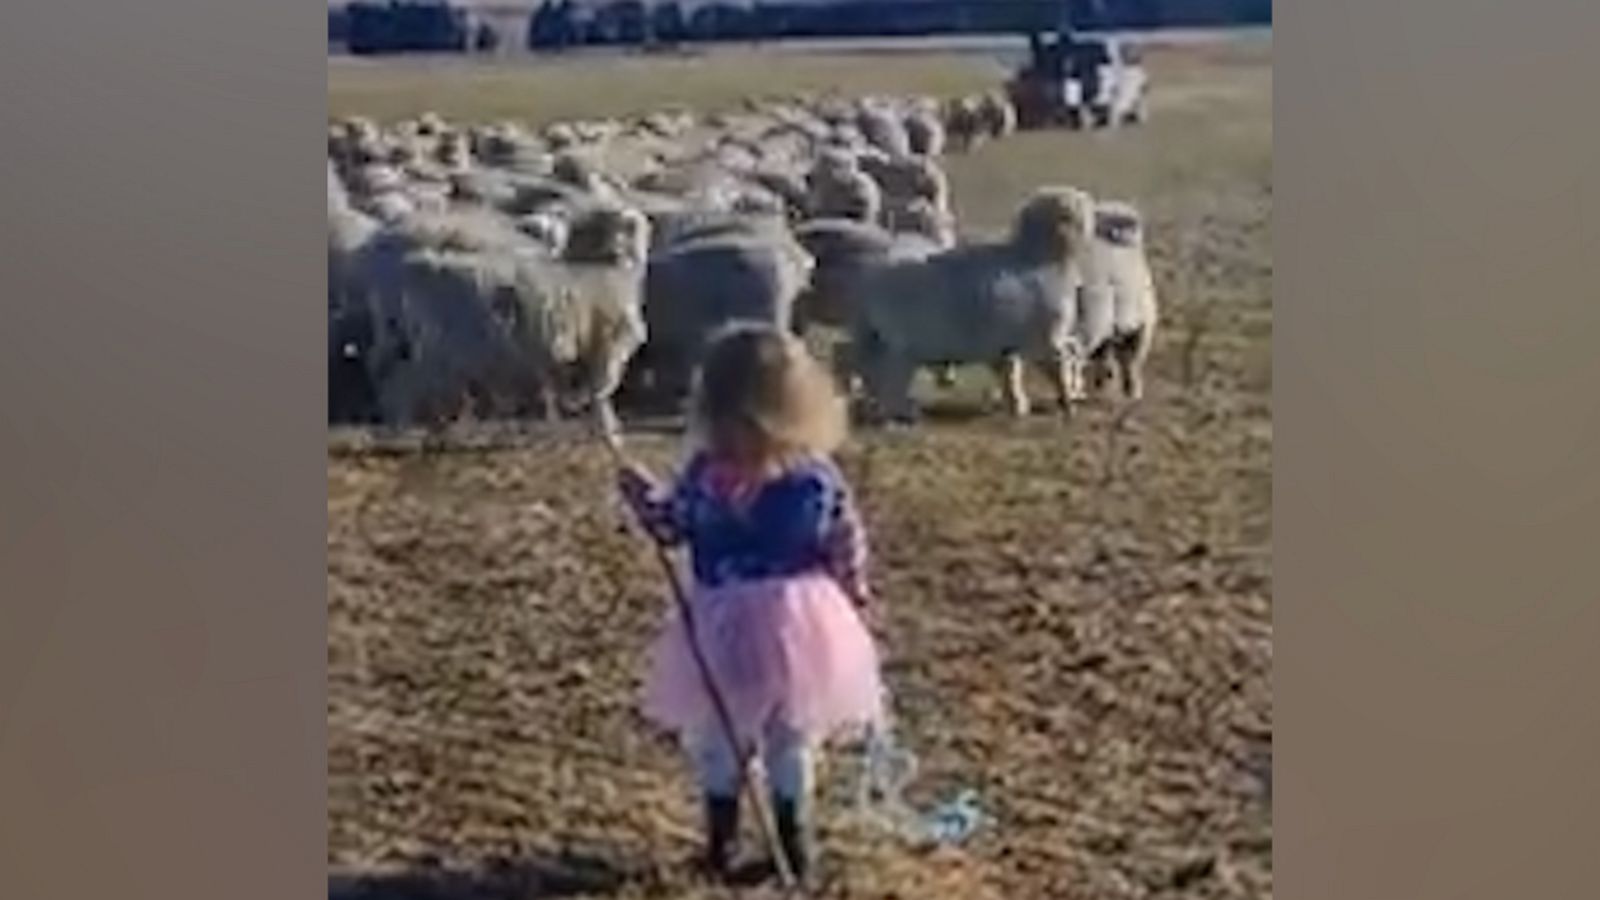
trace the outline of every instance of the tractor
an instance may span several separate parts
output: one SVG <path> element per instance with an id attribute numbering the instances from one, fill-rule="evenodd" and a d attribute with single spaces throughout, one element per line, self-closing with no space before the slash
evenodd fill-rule
<path id="1" fill-rule="evenodd" d="M 1140 48 L 1129 42 L 1108 37 L 1075 35 L 1065 30 L 1048 35 L 1030 34 L 1030 58 L 1007 83 L 1007 93 L 1017 112 L 1019 129 L 1036 129 L 1065 125 L 1078 129 L 1100 128 L 1142 123 L 1146 116 L 1147 77 Z"/>

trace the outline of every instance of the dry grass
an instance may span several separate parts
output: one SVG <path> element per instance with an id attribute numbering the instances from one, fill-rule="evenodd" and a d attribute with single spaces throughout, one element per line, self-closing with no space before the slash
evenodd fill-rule
<path id="1" fill-rule="evenodd" d="M 951 163 L 956 201 L 972 231 L 1000 228 L 1021 196 L 1041 182 L 1072 182 L 1146 207 L 1166 317 L 1151 365 L 1147 401 L 1124 421 L 1103 405 L 1067 426 L 1044 417 L 1016 425 L 974 408 L 982 379 L 940 402 L 938 420 L 909 433 L 861 433 L 843 458 L 862 495 L 878 551 L 877 577 L 889 609 L 885 640 L 902 733 L 924 764 L 912 800 L 926 802 L 964 784 L 977 788 L 995 823 L 966 846 L 925 857 L 855 832 L 832 805 L 825 812 L 826 896 L 876 898 L 1257 898 L 1271 896 L 1271 822 L 1265 771 L 1271 760 L 1270 456 L 1271 452 L 1270 55 L 1257 48 L 1206 47 L 1159 56 L 1154 116 L 1149 126 L 1115 135 L 1027 134 Z M 357 886 L 409 896 L 714 897 L 682 865 L 697 841 L 698 815 L 682 761 L 635 712 L 643 649 L 663 610 L 663 584 L 638 536 L 623 530 L 602 451 L 578 441 L 550 441 L 492 453 L 431 456 L 329 454 L 329 864 L 341 870 L 411 872 Z M 956 78 L 934 57 L 884 64 L 896 90 L 934 89 L 911 73 Z M 733 96 L 712 59 L 693 76 L 715 102 Z M 637 437 L 637 453 L 664 466 L 674 451 L 667 437 Z M 643 102 L 686 86 L 647 84 L 617 103 Z M 628 79 L 661 64 L 634 63 Z"/>

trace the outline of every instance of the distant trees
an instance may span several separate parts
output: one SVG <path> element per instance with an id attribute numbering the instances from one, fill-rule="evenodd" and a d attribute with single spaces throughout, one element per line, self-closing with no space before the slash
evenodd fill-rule
<path id="1" fill-rule="evenodd" d="M 672 45 L 682 43 L 690 39 L 688 19 L 685 15 L 681 6 L 676 0 L 656 4 L 652 12 L 652 38 L 658 43 Z"/>
<path id="2" fill-rule="evenodd" d="M 572 0 L 555 0 L 541 4 L 532 16 L 529 27 L 528 46 L 534 49 L 557 49 L 581 43 Z"/>
<path id="3" fill-rule="evenodd" d="M 1056 28 L 1065 19 L 1077 28 L 1113 29 L 1271 24 L 1273 0 L 915 0 L 838 0 L 821 3 L 711 0 L 686 11 L 680 0 L 603 0 L 579 4 L 571 0 L 545 0 L 530 13 L 522 40 L 527 49 L 550 50 L 583 45 L 628 45 L 755 40 L 806 37 L 891 36 L 948 33 L 1025 33 Z M 329 8 L 329 44 L 344 44 L 354 53 L 481 51 L 503 48 L 519 38 L 475 22 L 467 11 L 444 0 L 357 0 L 345 6 Z"/>
<path id="4" fill-rule="evenodd" d="M 440 0 L 358 0 L 345 6 L 345 44 L 350 52 L 361 54 L 408 52 L 459 52 L 474 49 L 477 34 L 466 12 Z"/>

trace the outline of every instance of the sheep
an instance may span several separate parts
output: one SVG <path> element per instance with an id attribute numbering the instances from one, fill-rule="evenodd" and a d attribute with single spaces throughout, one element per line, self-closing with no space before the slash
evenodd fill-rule
<path id="1" fill-rule="evenodd" d="M 868 144 L 881 150 L 893 157 L 907 156 L 912 152 L 908 133 L 903 122 L 891 111 L 866 103 L 857 115 L 855 123 L 862 136 Z"/>
<path id="2" fill-rule="evenodd" d="M 982 144 L 986 136 L 983 116 L 979 99 L 975 97 L 965 97 L 951 100 L 946 107 L 944 114 L 944 124 L 950 145 L 955 149 L 963 152 L 973 150 Z"/>
<path id="3" fill-rule="evenodd" d="M 927 158 L 937 158 L 943 154 L 947 140 L 946 129 L 935 111 L 917 109 L 907 114 L 904 124 L 910 154 Z"/>
<path id="4" fill-rule="evenodd" d="M 536 175 L 549 175 L 553 168 L 554 158 L 539 141 L 524 132 L 521 127 L 511 122 L 503 122 L 474 130 L 469 137 L 469 148 L 473 156 L 487 166 Z"/>
<path id="5" fill-rule="evenodd" d="M 594 209 L 622 205 L 616 191 L 601 182 L 594 182 L 599 189 L 594 192 L 558 179 L 519 178 L 510 202 L 496 205 L 502 211 L 514 216 L 523 216 L 541 212 L 553 212 L 557 214 L 572 216 Z"/>
<path id="6" fill-rule="evenodd" d="M 881 217 L 883 202 L 881 188 L 872 177 L 858 167 L 853 157 L 836 152 L 822 154 L 807 176 L 807 210 L 812 218 L 851 218 L 863 221 L 876 221 Z"/>
<path id="7" fill-rule="evenodd" d="M 554 151 L 561 152 L 571 149 L 581 142 L 575 128 L 572 124 L 564 122 L 557 122 L 551 124 L 544 129 L 543 134 L 544 143 Z"/>
<path id="8" fill-rule="evenodd" d="M 797 218 L 804 215 L 808 208 L 808 190 L 804 177 L 795 172 L 773 167 L 758 169 L 750 174 L 749 181 L 780 200 L 786 216 Z"/>
<path id="9" fill-rule="evenodd" d="M 650 224 L 640 212 L 625 208 L 598 208 L 573 221 L 565 254 L 534 269 L 531 291 L 516 293 L 511 326 L 512 337 L 531 367 L 534 382 L 542 387 L 547 397 L 560 395 L 565 384 L 575 382 L 586 404 L 608 434 L 618 429 L 612 398 L 622 383 L 629 361 L 645 342 L 644 291 Z M 553 410 L 547 398 L 546 415 Z"/>
<path id="10" fill-rule="evenodd" d="M 532 239 L 552 255 L 558 256 L 564 253 L 568 245 L 570 237 L 570 225 L 566 218 L 549 212 L 539 212 L 520 217 L 515 220 L 517 229 Z"/>
<path id="11" fill-rule="evenodd" d="M 895 260 L 871 268 L 852 283 L 851 367 L 863 377 L 877 414 L 902 422 L 916 417 L 909 390 L 916 368 L 929 365 L 987 363 L 995 367 L 1012 415 L 1027 415 L 1030 404 L 1021 384 L 1024 357 L 1050 373 L 1064 415 L 1080 397 L 1083 356 L 1076 330 L 1077 298 L 1092 237 L 1093 199 L 1076 188 L 1054 187 L 1039 190 L 1017 212 L 1011 235 L 1005 240 L 964 246 L 921 259 Z"/>
<path id="12" fill-rule="evenodd" d="M 334 210 L 348 209 L 350 205 L 350 199 L 346 188 L 336 169 L 334 162 L 330 159 L 327 165 L 327 179 L 328 201 L 330 216 Z"/>
<path id="13" fill-rule="evenodd" d="M 1143 397 L 1142 367 L 1151 347 L 1158 319 L 1158 306 L 1154 281 L 1146 254 L 1143 217 L 1131 204 L 1115 201 L 1099 201 L 1095 210 L 1095 237 L 1088 281 L 1080 297 L 1080 328 L 1088 357 L 1087 373 L 1090 387 L 1101 390 L 1109 383 L 1113 365 L 1120 378 L 1123 395 L 1135 402 Z"/>
<path id="14" fill-rule="evenodd" d="M 896 236 L 877 224 L 848 218 L 813 219 L 796 227 L 795 238 L 815 260 L 808 285 L 797 298 L 794 316 L 794 329 L 802 334 L 813 325 L 846 327 L 853 315 L 846 305 L 851 298 L 845 287 L 867 267 L 895 256 L 899 248 Z"/>
<path id="15" fill-rule="evenodd" d="M 948 209 L 950 193 L 948 177 L 938 163 L 928 158 L 913 156 L 882 158 L 869 155 L 861 158 L 860 167 L 878 181 L 886 201 L 908 202 L 913 199 L 925 199 L 939 209 Z"/>
<path id="16" fill-rule="evenodd" d="M 740 235 L 781 239 L 786 236 L 787 218 L 779 214 L 751 214 L 733 210 L 688 208 L 652 215 L 654 243 L 653 252 L 684 243 L 717 236 Z"/>
<path id="17" fill-rule="evenodd" d="M 384 293 L 393 295 L 393 318 L 374 317 L 374 362 L 384 362 L 373 373 L 378 405 L 387 424 L 441 426 L 458 415 L 469 398 L 477 401 L 480 411 L 487 411 L 497 390 L 526 381 L 510 336 L 511 298 L 526 288 L 528 262 L 515 256 L 475 252 L 460 248 L 421 247 L 399 258 Z M 400 353 L 385 353 L 385 338 L 395 341 Z"/>
<path id="18" fill-rule="evenodd" d="M 379 398 L 389 421 L 438 423 L 458 411 L 467 396 L 489 409 L 509 392 L 512 399 L 542 395 L 546 416 L 555 416 L 568 388 L 574 386 L 605 428 L 617 427 L 611 400 L 630 357 L 643 342 L 642 286 L 649 225 L 641 214 L 627 209 L 596 209 L 571 224 L 575 236 L 562 256 L 549 254 L 509 228 L 509 234 L 481 219 L 444 218 L 412 229 L 401 243 L 410 246 L 389 268 L 406 350 L 403 359 L 380 379 Z M 572 252 L 580 244 L 588 253 Z"/>
<path id="19" fill-rule="evenodd" d="M 771 171 L 778 168 L 793 169 L 803 166 L 810 158 L 814 148 L 820 141 L 820 136 L 810 132 L 799 123 L 777 125 L 760 135 L 755 142 L 760 154 L 761 162 L 757 169 Z"/>
<path id="20" fill-rule="evenodd" d="M 910 205 L 917 201 L 924 201 L 938 211 L 948 211 L 950 204 L 950 190 L 947 176 L 935 161 L 923 157 L 907 156 L 884 159 L 869 156 L 862 159 L 860 166 L 878 185 L 882 202 L 881 215 L 886 225 L 893 227 L 893 218 L 905 213 Z"/>
<path id="21" fill-rule="evenodd" d="M 347 169 L 378 162 L 385 153 L 385 143 L 380 130 L 372 120 L 362 117 L 352 117 L 341 121 L 336 127 L 339 133 L 332 141 L 335 145 L 331 148 L 333 157 L 342 168 Z"/>
<path id="22" fill-rule="evenodd" d="M 383 223 L 398 223 L 413 216 L 419 212 L 416 201 L 404 190 L 397 188 L 363 196 L 354 203 L 357 209 Z"/>
<path id="23" fill-rule="evenodd" d="M 445 214 L 415 214 L 383 221 L 382 227 L 365 240 L 350 266 L 354 292 L 359 293 L 370 330 L 370 341 L 365 360 L 373 384 L 396 391 L 385 404 L 387 421 L 416 418 L 408 412 L 414 405 L 407 400 L 408 385 L 392 386 L 395 377 L 410 377 L 412 329 L 408 325 L 406 259 L 417 252 L 432 251 L 510 258 L 539 252 L 538 245 L 518 230 L 512 221 L 486 210 L 458 209 Z"/>
<path id="24" fill-rule="evenodd" d="M 677 118 L 666 112 L 659 111 L 645 114 L 634 124 L 638 132 L 666 139 L 671 139 L 676 137 L 686 130 L 682 120 Z"/>
<path id="25" fill-rule="evenodd" d="M 381 193 L 400 189 L 405 184 L 405 176 L 397 167 L 381 163 L 372 163 L 353 169 L 345 181 L 352 194 L 364 197 L 370 197 Z"/>
<path id="26" fill-rule="evenodd" d="M 588 200 L 578 199 L 579 206 L 585 203 L 612 204 L 619 199 L 616 187 L 612 185 L 596 163 L 588 157 L 569 152 L 558 155 L 555 159 L 550 177 L 557 187 L 563 186 L 574 189 Z"/>
<path id="27" fill-rule="evenodd" d="M 1009 136 L 1017 130 L 1017 114 L 1014 106 L 1003 92 L 988 92 L 979 97 L 978 110 L 981 124 L 987 131 L 989 137 L 997 139 Z"/>
<path id="28" fill-rule="evenodd" d="M 467 171 L 472 168 L 473 160 L 470 140 L 466 134 L 458 131 L 438 133 L 433 155 L 433 161 L 448 171 L 455 172 Z"/>
<path id="29" fill-rule="evenodd" d="M 705 341 L 718 327 L 733 321 L 759 321 L 790 330 L 795 300 L 809 280 L 814 261 L 808 253 L 781 228 L 708 235 L 671 244 L 651 255 L 645 280 L 645 316 L 648 339 L 628 377 L 636 390 L 648 381 L 649 391 L 639 391 L 659 401 L 681 401 Z"/>
<path id="30" fill-rule="evenodd" d="M 330 312 L 354 305 L 360 301 L 359 259 L 365 245 L 380 230 L 378 221 L 350 207 L 341 194 L 334 193 L 330 181 L 330 193 L 328 235 L 328 300 Z"/>
<path id="31" fill-rule="evenodd" d="M 875 266 L 888 261 L 919 260 L 950 249 L 956 240 L 952 223 L 947 223 L 948 215 L 938 215 L 919 200 L 917 208 L 923 212 L 922 228 L 894 232 L 873 224 L 841 219 L 812 220 L 796 228 L 795 237 L 816 260 L 810 283 L 797 300 L 794 317 L 796 331 L 803 334 L 813 325 L 843 328 L 849 325 L 854 316 L 852 282 Z M 839 353 L 840 380 L 852 385 L 857 380 L 847 365 L 848 347 Z M 950 387 L 954 382 L 953 366 L 935 367 L 935 376 L 941 386 Z"/>
<path id="32" fill-rule="evenodd" d="M 936 251 L 949 249 L 955 246 L 958 239 L 954 215 L 946 208 L 942 208 L 925 199 L 917 198 L 902 206 L 886 211 L 884 223 L 889 230 L 899 236 L 920 238 Z"/>
<path id="33" fill-rule="evenodd" d="M 426 136 L 438 136 L 446 130 L 447 124 L 441 116 L 431 110 L 423 112 L 415 119 L 419 134 Z"/>

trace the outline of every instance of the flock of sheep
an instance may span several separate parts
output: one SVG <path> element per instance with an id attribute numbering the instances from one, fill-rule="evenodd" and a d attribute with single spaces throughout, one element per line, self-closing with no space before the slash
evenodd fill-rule
<path id="1" fill-rule="evenodd" d="M 956 365 L 992 366 L 1013 414 L 1028 414 L 1023 371 L 1031 362 L 1047 374 L 1064 412 L 1115 375 L 1129 398 L 1141 395 L 1140 370 L 1156 324 L 1156 305 L 1138 210 L 1070 187 L 1042 187 L 1022 205 L 1003 240 L 961 241 L 940 157 L 1013 132 L 1016 114 L 1001 94 L 942 103 L 926 98 L 789 98 L 746 102 L 742 110 L 700 118 L 684 110 L 663 110 L 628 121 L 564 121 L 533 134 L 513 122 L 458 128 L 429 113 L 385 128 L 359 117 L 332 123 L 328 132 L 330 419 L 437 426 L 467 413 L 481 418 L 592 413 L 614 428 L 613 398 L 672 407 L 683 398 L 705 337 L 735 319 L 764 321 L 802 334 L 815 327 L 843 334 L 833 361 L 840 376 L 877 417 L 899 421 L 915 417 L 910 388 L 917 371 L 930 368 L 947 385 Z"/>

